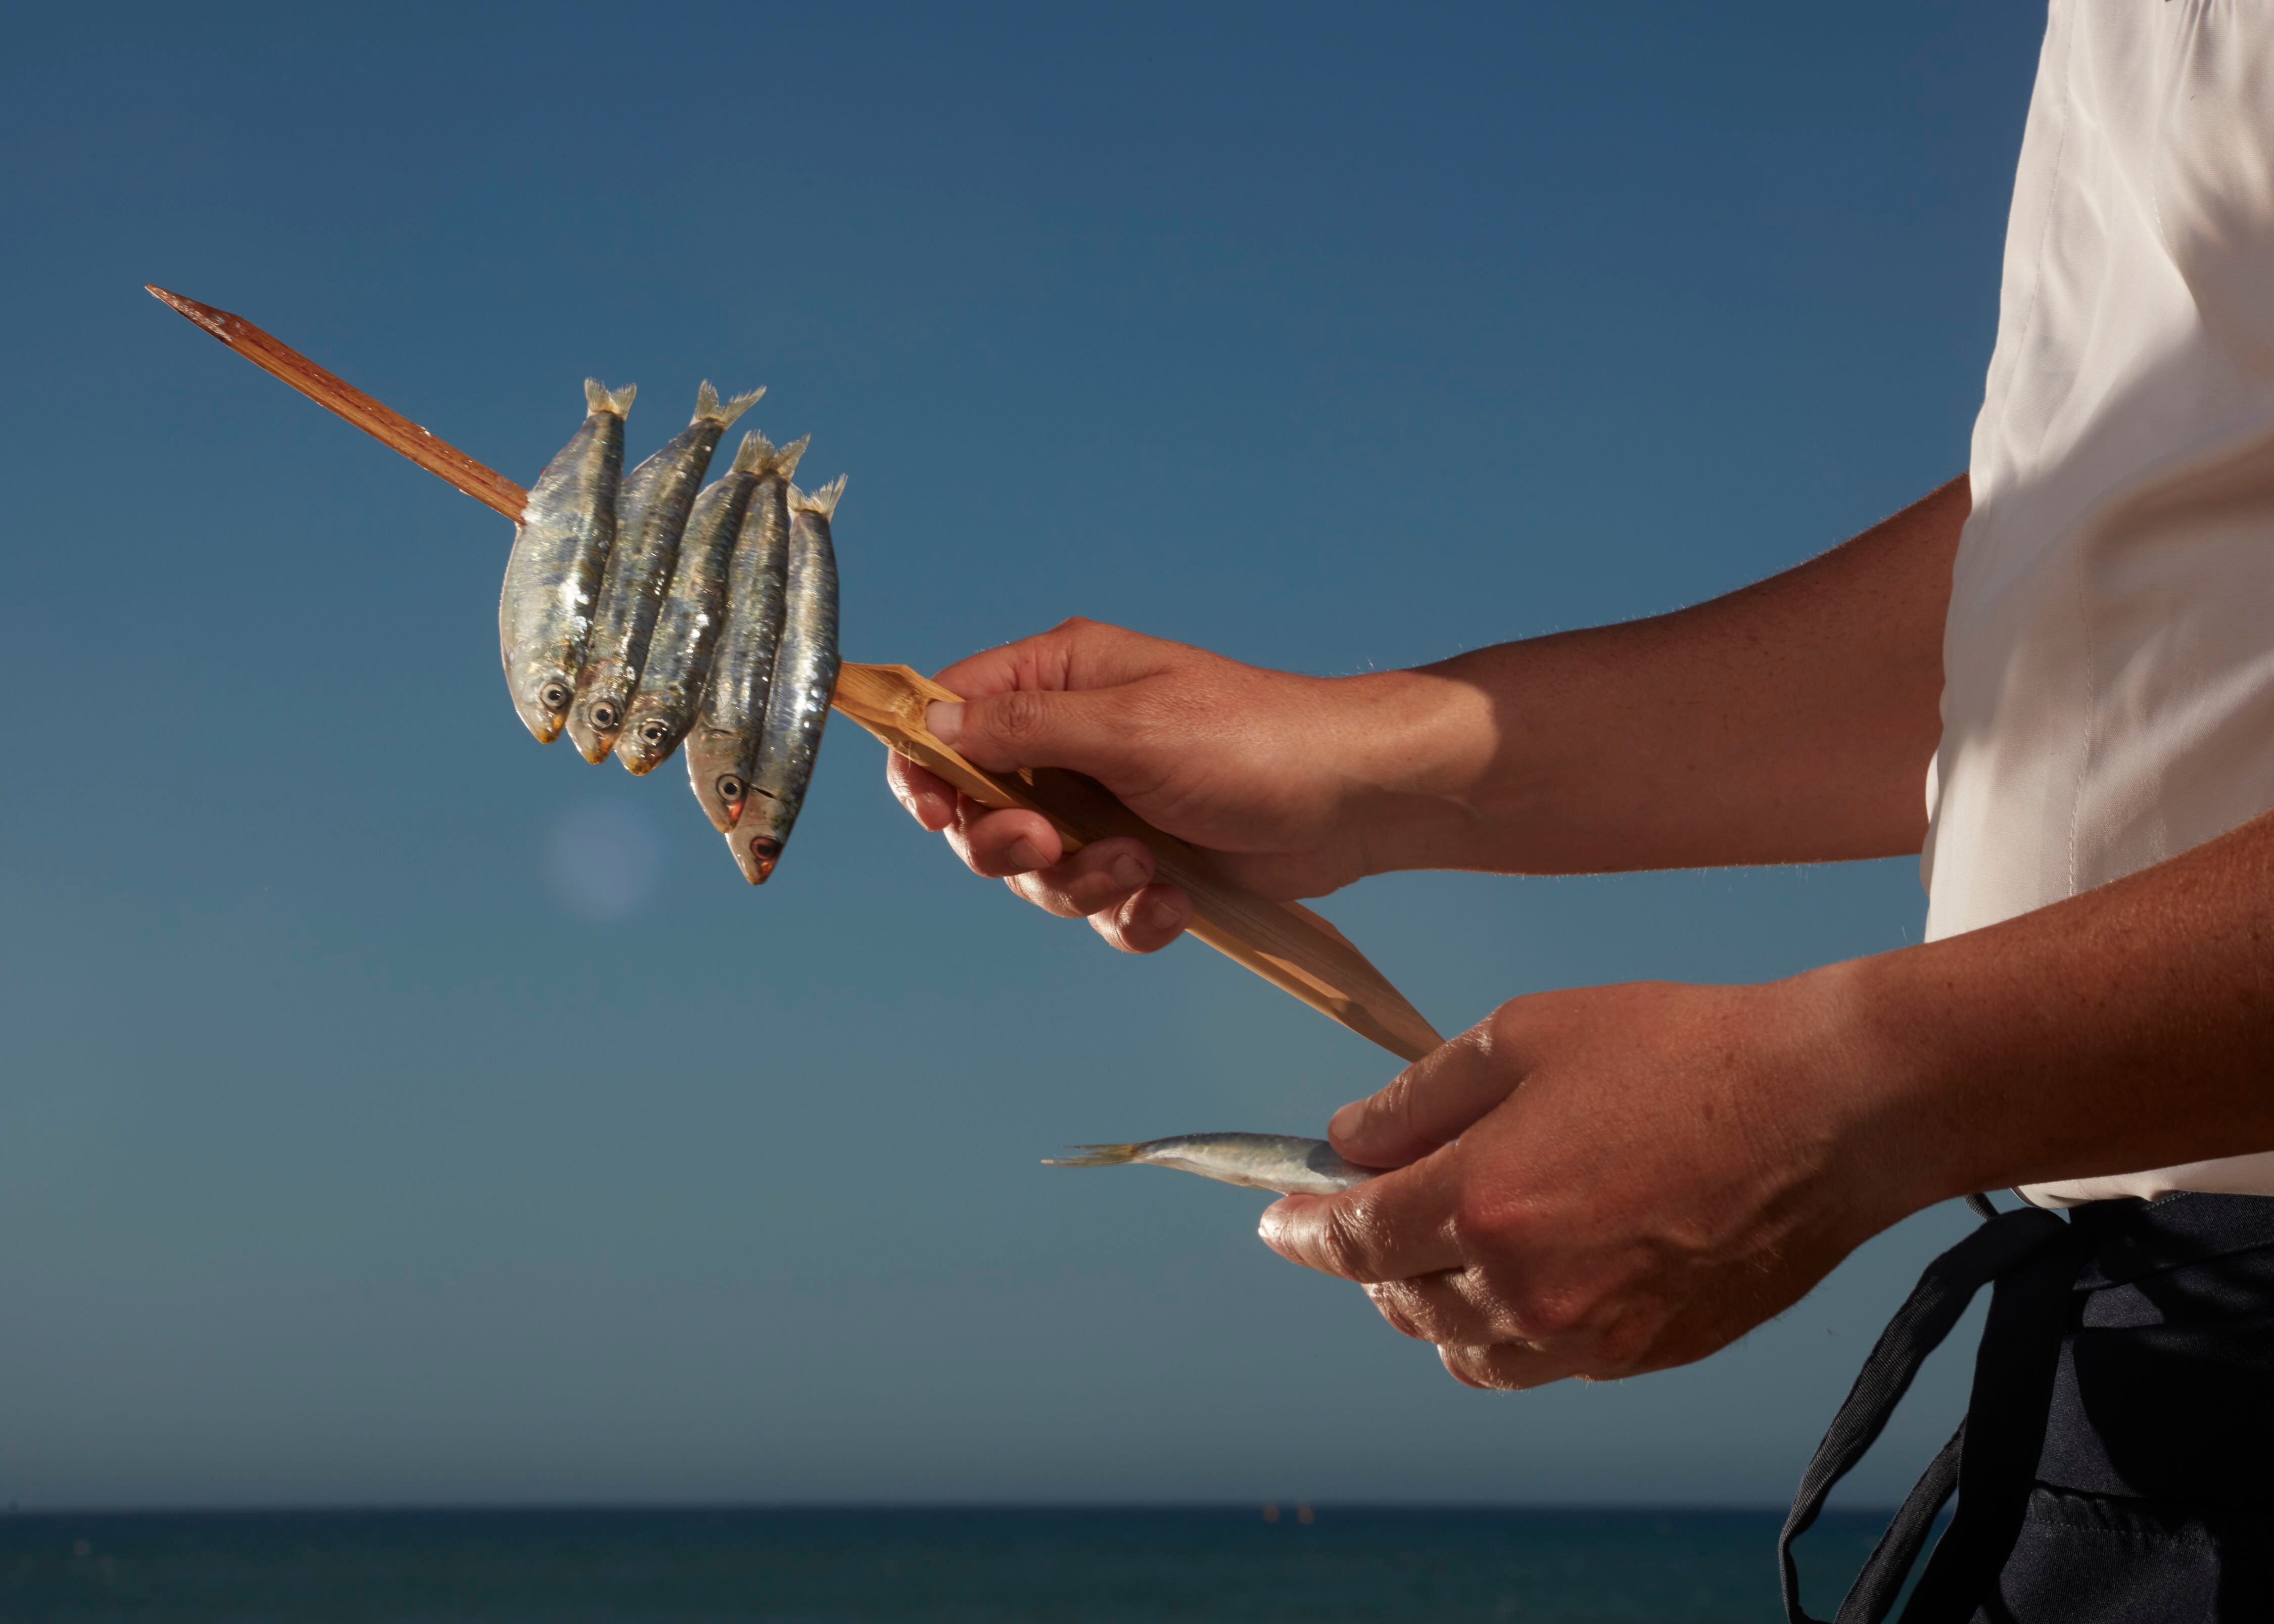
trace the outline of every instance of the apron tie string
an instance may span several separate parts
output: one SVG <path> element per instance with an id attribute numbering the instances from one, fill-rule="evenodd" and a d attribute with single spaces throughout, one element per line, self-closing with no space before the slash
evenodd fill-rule
<path id="1" fill-rule="evenodd" d="M 1962 1624 L 1990 1588 L 2018 1536 L 2041 1451 L 2072 1289 L 2086 1247 L 2068 1223 L 2043 1209 L 2027 1207 L 1992 1218 L 1934 1261 L 1881 1335 L 1806 1470 L 1778 1546 L 1787 1624 L 1822 1624 L 1802 1608 L 1792 1543 L 1816 1521 L 1829 1493 L 1875 1442 L 1928 1355 L 1945 1340 L 1982 1285 L 1996 1282 L 1969 1396 L 1969 1416 L 1908 1496 L 1839 1608 L 1835 1624 L 1883 1624 L 1944 1504 L 1957 1492 L 1959 1507 L 1904 1612 L 1902 1624 Z"/>

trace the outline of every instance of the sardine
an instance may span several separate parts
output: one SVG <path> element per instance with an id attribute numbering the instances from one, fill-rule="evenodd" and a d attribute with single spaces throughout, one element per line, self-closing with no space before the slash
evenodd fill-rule
<path id="1" fill-rule="evenodd" d="M 809 493 L 790 487 L 789 556 L 784 623 L 754 771 L 741 816 L 727 838 L 740 868 L 753 885 L 764 883 L 776 865 L 801 808 L 828 717 L 839 669 L 838 583 L 830 526 L 847 480 L 843 476 Z"/>
<path id="2" fill-rule="evenodd" d="M 590 650 L 567 724 L 569 735 L 587 761 L 596 763 L 606 757 L 621 727 L 638 680 L 690 508 L 715 447 L 727 427 L 764 393 L 763 389 L 721 403 L 708 380 L 701 385 L 696 413 L 685 429 L 624 477 L 620 493 L 616 542 L 607 560 Z"/>
<path id="3" fill-rule="evenodd" d="M 614 748 L 617 757 L 634 775 L 644 774 L 669 757 L 693 723 L 724 616 L 728 563 L 753 490 L 772 469 L 779 453 L 761 432 L 746 434 L 727 473 L 696 498 L 631 706 Z"/>
<path id="4" fill-rule="evenodd" d="M 691 788 L 709 818 L 722 834 L 732 831 L 742 807 L 755 763 L 784 620 L 788 549 L 787 484 L 810 438 L 802 437 L 779 450 L 774 464 L 752 491 L 728 566 L 725 620 L 713 651 L 709 680 L 685 746 Z"/>
<path id="5" fill-rule="evenodd" d="M 1081 1167 L 1142 1163 L 1169 1167 L 1222 1182 L 1281 1193 L 1330 1194 L 1351 1189 L 1377 1176 L 1379 1170 L 1359 1167 L 1343 1159 L 1326 1140 L 1291 1136 L 1237 1132 L 1221 1132 L 1180 1136 L 1138 1143 L 1076 1146 L 1068 1147 L 1087 1154 L 1043 1162 L 1052 1167 Z"/>
<path id="6" fill-rule="evenodd" d="M 500 649 L 515 709 L 529 731 L 542 743 L 552 743 L 562 729 L 590 645 L 595 606 L 614 538 L 625 417 L 636 395 L 636 385 L 612 393 L 595 379 L 584 381 L 588 416 L 571 440 L 550 461 L 531 488 L 513 543 L 499 605 Z"/>

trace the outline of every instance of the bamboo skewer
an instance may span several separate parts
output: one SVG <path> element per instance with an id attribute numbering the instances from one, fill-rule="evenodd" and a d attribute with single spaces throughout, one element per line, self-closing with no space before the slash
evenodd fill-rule
<path id="1" fill-rule="evenodd" d="M 1184 887 L 1194 906 L 1189 933 L 1341 1024 L 1404 1059 L 1416 1059 L 1442 1041 L 1427 1020 L 1337 929 L 1309 909 L 1260 897 L 1220 877 L 1204 853 L 1144 822 L 1091 778 L 1053 768 L 996 775 L 968 762 L 932 735 L 924 723 L 928 703 L 960 697 L 907 666 L 847 663 L 841 667 L 833 707 L 894 749 L 990 808 L 1017 806 L 1042 813 L 1056 825 L 1068 851 L 1111 835 L 1134 835 L 1153 850 L 1159 880 Z M 147 284 L 147 291 L 246 359 L 517 524 L 526 501 L 526 491 L 239 317 Z"/>

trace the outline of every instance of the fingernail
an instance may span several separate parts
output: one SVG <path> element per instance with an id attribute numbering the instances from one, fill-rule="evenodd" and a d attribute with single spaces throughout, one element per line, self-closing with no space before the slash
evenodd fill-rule
<path id="1" fill-rule="evenodd" d="M 1009 849 L 1008 857 L 1019 872 L 1029 872 L 1047 866 L 1042 853 L 1028 838 L 1021 837 L 1014 841 Z"/>
<path id="2" fill-rule="evenodd" d="M 1133 853 L 1126 851 L 1118 854 L 1109 865 L 1109 874 L 1116 884 L 1126 890 L 1135 891 L 1149 882 L 1151 876 L 1150 866 Z"/>
<path id="3" fill-rule="evenodd" d="M 1366 1118 L 1365 1101 L 1352 1101 L 1333 1113 L 1329 1126 L 1329 1138 L 1338 1143 L 1352 1142 L 1358 1136 Z"/>
<path id="4" fill-rule="evenodd" d="M 1166 897 L 1156 896 L 1148 899 L 1144 906 L 1143 913 L 1147 922 L 1156 929 L 1164 929 L 1175 927 L 1182 921 L 1183 911 L 1173 900 Z"/>
<path id="5" fill-rule="evenodd" d="M 960 703 L 936 701 L 929 703 L 926 710 L 926 727 L 941 744 L 953 747 L 960 734 L 963 725 L 964 705 Z"/>

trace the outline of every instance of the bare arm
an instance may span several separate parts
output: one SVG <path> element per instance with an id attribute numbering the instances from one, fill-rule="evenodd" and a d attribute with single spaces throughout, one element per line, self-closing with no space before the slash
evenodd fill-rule
<path id="1" fill-rule="evenodd" d="M 1962 476 L 1835 549 L 1773 577 L 1690 609 L 1635 622 L 1496 647 L 1428 668 L 1428 673 L 1467 685 L 1491 710 L 1477 737 L 1492 741 L 1464 795 L 1479 815 L 1461 866 L 1529 872 L 1573 872 L 1854 859 L 1917 852 L 1925 831 L 1924 775 L 1939 738 L 1942 633 L 1958 537 L 1970 506 Z"/>
<path id="2" fill-rule="evenodd" d="M 1769 580 L 1691 609 L 1618 626 L 1502 645 L 1414 671 L 1324 680 L 1261 670 L 1192 648 L 1081 620 L 972 658 L 939 674 L 970 703 L 933 707 L 932 729 L 983 766 L 1065 766 L 1096 777 L 1155 824 L 1217 853 L 1233 876 L 1277 897 L 1317 896 L 1369 873 L 1426 867 L 1559 872 L 1856 858 L 1917 850 L 1924 828 L 1923 778 L 1939 730 L 1941 628 L 1969 488 L 1962 477 L 1830 553 Z M 1180 891 L 1151 883 L 1151 855 L 1134 840 L 1103 840 L 1065 860 L 1054 829 L 1036 814 L 983 809 L 896 756 L 887 769 L 893 792 L 925 827 L 946 831 L 967 862 L 1057 914 L 1088 917 L 1118 947 L 1149 951 L 1176 936 L 1190 910 Z"/>

